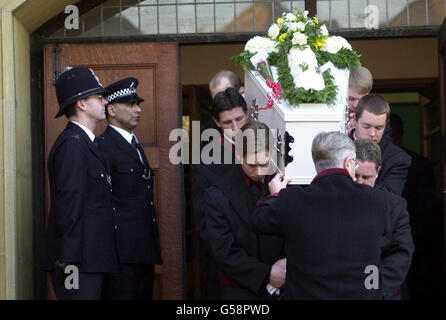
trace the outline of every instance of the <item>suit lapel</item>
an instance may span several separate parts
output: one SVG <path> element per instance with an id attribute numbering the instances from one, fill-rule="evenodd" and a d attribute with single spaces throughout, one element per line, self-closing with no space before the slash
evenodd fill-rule
<path id="1" fill-rule="evenodd" d="M 235 211 L 243 220 L 249 224 L 251 224 L 251 215 L 249 201 L 251 201 L 249 192 L 248 187 L 245 182 L 241 172 L 240 166 L 236 165 L 228 174 L 225 179 L 225 187 L 224 189 L 231 205 Z"/>
<path id="2" fill-rule="evenodd" d="M 108 163 L 102 155 L 97 147 L 96 147 L 87 134 L 82 128 L 75 124 L 71 122 L 68 122 L 67 127 L 68 129 L 73 130 L 80 135 L 94 155 L 103 163 L 108 173 L 110 170 L 109 165 Z"/>
<path id="3" fill-rule="evenodd" d="M 133 158 L 139 163 L 141 163 L 141 162 L 138 155 L 136 150 L 133 147 L 121 134 L 111 127 L 107 125 L 106 134 L 108 135 L 115 141 L 117 146 L 126 154 L 127 154 Z"/>

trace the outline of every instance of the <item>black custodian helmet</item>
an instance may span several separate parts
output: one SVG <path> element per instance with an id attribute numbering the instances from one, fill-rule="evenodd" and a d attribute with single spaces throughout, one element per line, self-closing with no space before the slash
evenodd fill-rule
<path id="1" fill-rule="evenodd" d="M 56 79 L 56 93 L 60 109 L 55 118 L 57 118 L 63 115 L 68 107 L 77 101 L 94 94 L 105 94 L 107 92 L 102 86 L 98 78 L 90 67 L 69 67 Z"/>

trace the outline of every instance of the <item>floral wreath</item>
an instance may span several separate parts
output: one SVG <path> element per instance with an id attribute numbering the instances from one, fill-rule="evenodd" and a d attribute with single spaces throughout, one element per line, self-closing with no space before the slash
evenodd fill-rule
<path id="1" fill-rule="evenodd" d="M 236 63 L 251 70 L 258 70 L 265 79 L 270 81 L 270 86 L 274 91 L 275 97 L 282 96 L 292 105 L 298 105 L 304 103 L 324 103 L 330 105 L 336 104 L 337 87 L 330 69 L 329 61 L 337 68 L 346 69 L 360 67 L 359 54 L 354 51 L 349 43 L 343 38 L 339 36 L 330 36 L 325 24 L 321 24 L 316 17 L 308 18 L 308 11 L 297 11 L 293 13 L 285 13 L 268 29 L 268 35 L 264 37 L 256 36 L 248 41 L 243 52 L 232 58 Z M 278 81 L 274 82 L 270 67 L 274 65 L 277 69 Z M 253 64 L 252 58 L 257 55 L 261 55 L 266 58 Z M 273 103 L 269 97 L 269 105 Z"/>

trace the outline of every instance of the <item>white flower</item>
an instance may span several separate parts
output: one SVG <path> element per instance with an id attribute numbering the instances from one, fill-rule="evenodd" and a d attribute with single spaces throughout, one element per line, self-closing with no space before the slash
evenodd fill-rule
<path id="1" fill-rule="evenodd" d="M 268 35 L 271 39 L 275 40 L 278 36 L 280 32 L 280 29 L 278 25 L 276 24 L 272 24 L 268 31 Z"/>
<path id="2" fill-rule="evenodd" d="M 292 43 L 293 44 L 303 45 L 307 44 L 307 40 L 308 38 L 305 34 L 298 32 L 294 33 Z"/>
<path id="3" fill-rule="evenodd" d="M 278 49 L 275 47 L 276 43 L 270 39 L 258 36 L 255 36 L 255 37 L 251 39 L 246 43 L 245 47 L 245 51 L 249 51 L 251 53 L 255 54 L 260 51 L 264 49 L 265 50 L 269 53 L 274 52 L 278 52 Z"/>
<path id="4" fill-rule="evenodd" d="M 313 51 L 308 47 L 307 47 L 303 50 L 302 50 L 298 48 L 291 48 L 288 55 L 288 63 L 291 70 L 291 71 L 299 69 L 301 71 L 300 65 L 307 65 L 309 69 L 313 69 L 317 68 L 318 64 L 316 57 Z"/>
<path id="5" fill-rule="evenodd" d="M 324 35 L 328 36 L 329 34 L 327 27 L 326 28 L 325 24 L 321 26 L 320 29 L 322 33 L 322 35 Z"/>
<path id="6" fill-rule="evenodd" d="M 294 32 L 299 31 L 303 32 L 305 29 L 305 24 L 302 22 L 299 22 L 295 23 L 290 23 L 287 25 L 290 31 Z"/>
<path id="7" fill-rule="evenodd" d="M 293 32 L 297 31 L 297 23 L 286 23 L 286 25 L 288 29 L 289 30 Z"/>
<path id="8" fill-rule="evenodd" d="M 334 54 L 338 53 L 342 48 L 345 48 L 350 50 L 352 49 L 351 45 L 347 42 L 347 40 L 339 36 L 331 36 L 326 40 L 326 44 L 325 45 L 321 50 Z"/>
<path id="9" fill-rule="evenodd" d="M 303 31 L 305 30 L 305 23 L 301 22 L 298 22 L 297 25 L 298 30 Z"/>
<path id="10" fill-rule="evenodd" d="M 285 17 L 287 20 L 292 22 L 292 21 L 296 19 L 296 16 L 295 15 L 291 13 L 287 13 Z"/>
<path id="11" fill-rule="evenodd" d="M 308 9 L 307 11 L 306 9 L 303 13 L 304 18 L 307 18 L 309 13 Z"/>
<path id="12" fill-rule="evenodd" d="M 300 74 L 297 78 L 294 78 L 294 83 L 296 87 L 301 87 L 307 90 L 313 89 L 319 91 L 323 90 L 325 87 L 323 76 L 315 71 L 316 70 L 308 70 L 301 73 Z"/>
<path id="13" fill-rule="evenodd" d="M 306 49 L 302 50 L 298 48 L 291 48 L 288 57 L 288 64 L 290 68 L 290 72 L 293 78 L 294 83 L 297 88 L 301 87 L 307 90 L 311 89 L 318 90 L 322 90 L 325 88 L 325 84 L 322 75 L 316 72 L 317 64 L 317 60 L 315 55 L 311 49 L 307 47 Z M 306 66 L 305 71 L 303 70 L 302 66 Z"/>

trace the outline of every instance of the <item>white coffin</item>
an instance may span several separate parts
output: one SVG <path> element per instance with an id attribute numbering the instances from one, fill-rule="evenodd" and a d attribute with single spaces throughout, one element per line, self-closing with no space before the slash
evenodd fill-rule
<path id="1" fill-rule="evenodd" d="M 278 129 L 279 138 L 283 142 L 278 146 L 280 151 L 277 154 L 277 158 L 273 159 L 279 171 L 285 173 L 286 177 L 291 178 L 291 184 L 310 184 L 316 174 L 311 155 L 311 145 L 314 138 L 320 131 L 336 131 L 345 132 L 346 107 L 349 71 L 346 69 L 335 69 L 332 73 L 338 86 L 338 91 L 337 102 L 335 106 L 329 107 L 324 104 L 303 104 L 296 107 L 289 105 L 285 99 L 275 103 L 272 109 L 258 111 L 258 120 L 265 123 L 272 129 Z M 266 107 L 268 102 L 267 93 L 272 91 L 266 84 L 265 80 L 258 72 L 245 69 L 245 98 L 250 109 L 254 98 L 260 108 Z M 288 163 L 286 167 L 284 163 L 285 149 L 285 131 L 294 138 L 294 142 L 289 144 L 291 148 L 289 155 L 293 157 L 293 161 Z M 273 74 L 277 80 L 276 71 L 273 68 Z M 250 112 L 254 115 L 254 109 Z"/>

